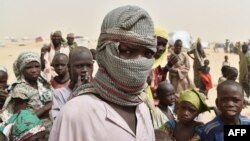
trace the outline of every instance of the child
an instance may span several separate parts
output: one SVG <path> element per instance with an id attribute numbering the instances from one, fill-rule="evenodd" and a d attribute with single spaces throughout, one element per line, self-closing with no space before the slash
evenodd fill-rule
<path id="1" fill-rule="evenodd" d="M 230 66 L 230 64 L 228 60 L 228 56 L 226 54 L 224 58 L 225 59 L 222 65 L 223 66 Z"/>
<path id="2" fill-rule="evenodd" d="M 69 55 L 69 63 L 68 68 L 69 66 L 70 78 L 71 80 L 69 85 L 55 90 L 54 93 L 53 98 L 52 111 L 51 109 L 52 118 L 55 119 L 57 115 L 60 111 L 61 107 L 69 100 L 70 95 L 71 95 L 73 90 L 75 90 L 78 86 L 83 84 L 88 83 L 92 80 L 93 64 L 93 58 L 91 52 L 85 47 L 79 47 L 72 49 Z"/>
<path id="3" fill-rule="evenodd" d="M 238 70 L 234 67 L 230 67 L 227 72 L 227 80 L 229 80 L 236 81 L 236 80 L 238 76 Z M 245 91 L 244 92 L 244 103 L 245 107 L 246 105 L 250 105 L 250 100 Z"/>
<path id="4" fill-rule="evenodd" d="M 9 118 L 7 123 L 2 123 L 2 125 L 0 127 L 0 132 L 4 133 L 6 137 L 12 141 L 32 141 L 36 140 L 43 141 L 45 136 L 45 128 L 42 124 L 42 123 L 37 116 L 30 111 L 26 109 L 25 110 L 21 110 L 20 112 L 13 115 Z M 10 127 L 11 125 L 11 128 L 7 128 Z"/>
<path id="5" fill-rule="evenodd" d="M 244 102 L 243 95 L 243 90 L 242 86 L 238 83 L 234 81 L 230 80 L 228 80 L 221 83 L 217 86 L 217 92 L 216 105 L 219 110 L 222 113 L 217 116 L 211 121 L 206 124 L 205 125 L 201 135 L 201 140 L 204 141 L 224 141 L 224 125 L 250 125 L 250 120 L 246 117 L 239 114 L 241 113 L 243 106 L 243 100 Z"/>
<path id="6" fill-rule="evenodd" d="M 183 91 L 178 99 L 176 107 L 177 115 L 177 121 L 173 120 L 168 121 L 162 128 L 168 136 L 170 136 L 172 140 L 181 141 L 197 141 L 201 138 L 200 137 L 201 130 L 203 123 L 195 121 L 194 119 L 201 113 L 206 111 L 210 109 L 209 108 L 205 102 L 205 96 L 201 94 L 193 89 L 191 89 Z"/>
<path id="7" fill-rule="evenodd" d="M 208 98 L 208 93 L 209 89 L 213 88 L 212 87 L 212 83 L 211 76 L 209 73 L 210 71 L 210 67 L 208 66 L 209 64 L 209 60 L 205 59 L 207 60 L 204 60 L 204 66 L 203 66 L 199 69 L 200 71 L 200 77 L 201 81 L 200 88 L 200 93 L 201 91 L 204 95 L 205 94 L 207 100 Z"/>
<path id="8" fill-rule="evenodd" d="M 8 76 L 7 69 L 3 66 L 0 65 L 0 90 L 6 90 L 8 86 L 7 82 L 8 80 Z"/>
<path id="9" fill-rule="evenodd" d="M 56 74 L 57 72 L 57 76 L 55 76 L 55 77 L 51 79 L 51 82 L 50 80 L 52 86 L 56 89 L 63 87 L 68 86 L 70 82 L 70 79 L 68 69 L 68 56 L 62 53 L 60 53 L 55 55 L 53 60 L 52 63 L 53 68 L 54 67 Z"/>
<path id="10" fill-rule="evenodd" d="M 238 70 L 234 67 L 229 67 L 227 71 L 227 75 L 226 76 L 227 80 L 229 80 L 236 81 L 236 80 L 238 76 Z"/>
<path id="11" fill-rule="evenodd" d="M 8 85 L 7 83 L 8 79 L 8 75 L 7 70 L 5 67 L 0 65 L 0 108 L 1 110 L 3 106 L 6 99 L 8 95 L 7 89 Z"/>
<path id="12" fill-rule="evenodd" d="M 174 86 L 167 81 L 163 81 L 159 83 L 157 88 L 156 91 L 157 98 L 159 99 L 159 103 L 157 107 L 155 107 L 155 110 L 157 114 L 156 116 L 153 111 L 152 115 L 153 123 L 155 129 L 159 129 L 165 123 L 170 120 L 175 120 L 173 110 L 169 107 L 172 106 L 173 106 L 176 100 Z"/>
<path id="13" fill-rule="evenodd" d="M 10 95 L 7 99 L 3 108 L 3 113 L 0 115 L 4 122 L 13 114 L 17 113 L 21 110 L 27 108 L 36 114 L 41 120 L 46 128 L 46 135 L 48 139 L 48 137 L 52 123 L 49 117 L 49 113 L 51 108 L 52 102 L 52 95 L 54 90 L 49 83 L 44 77 L 43 73 L 41 73 L 41 65 L 39 55 L 33 52 L 25 52 L 20 54 L 15 62 L 14 61 L 13 68 L 17 80 L 11 85 L 10 90 Z"/>
<path id="14" fill-rule="evenodd" d="M 219 84 L 227 79 L 227 75 L 226 77 L 227 73 L 227 70 L 231 67 L 227 66 L 222 66 L 221 70 L 222 74 L 223 75 L 219 78 L 218 83 Z"/>

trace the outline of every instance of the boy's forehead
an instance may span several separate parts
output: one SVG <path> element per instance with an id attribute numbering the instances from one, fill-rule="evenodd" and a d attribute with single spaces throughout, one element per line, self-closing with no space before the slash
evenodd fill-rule
<path id="1" fill-rule="evenodd" d="M 81 58 L 90 59 L 91 61 L 92 55 L 90 51 L 82 51 L 80 52 L 77 53 L 77 52 L 73 54 L 74 56 L 74 58 Z"/>
<path id="2" fill-rule="evenodd" d="M 55 57 L 55 61 L 67 61 L 67 56 L 63 55 L 59 55 Z"/>
<path id="3" fill-rule="evenodd" d="M 241 88 L 234 85 L 226 85 L 222 87 L 219 89 L 218 95 L 219 93 L 218 97 L 221 97 L 228 96 L 229 93 L 234 93 L 235 95 L 240 94 L 238 95 L 243 95 L 243 93 L 241 92 L 243 92 Z"/>
<path id="4" fill-rule="evenodd" d="M 82 59 L 87 60 L 93 60 L 93 59 L 92 55 L 90 51 L 84 51 L 80 52 L 76 52 L 71 55 L 73 56 L 72 59 L 73 61 Z"/>

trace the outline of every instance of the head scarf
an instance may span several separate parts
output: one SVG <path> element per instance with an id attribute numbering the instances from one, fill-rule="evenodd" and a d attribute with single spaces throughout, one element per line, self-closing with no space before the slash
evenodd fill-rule
<path id="1" fill-rule="evenodd" d="M 21 113 L 14 114 L 13 117 L 12 115 L 8 121 L 10 123 L 14 123 L 12 129 L 11 135 L 13 139 L 13 141 L 20 141 L 25 140 L 34 135 L 40 132 L 45 131 L 45 127 L 42 126 L 42 123 L 38 117 L 30 111 L 28 110 L 23 110 L 19 112 Z"/>
<path id="2" fill-rule="evenodd" d="M 74 34 L 73 33 L 69 33 L 68 35 L 67 33 L 67 39 L 69 37 L 74 38 Z"/>
<path id="3" fill-rule="evenodd" d="M 52 36 L 58 36 L 62 37 L 62 34 L 60 30 L 58 30 L 54 32 Z"/>
<path id="4" fill-rule="evenodd" d="M 197 110 L 198 108 L 199 113 L 201 113 L 209 110 L 209 108 L 207 104 L 205 103 L 205 99 L 204 95 L 203 95 L 195 90 L 193 89 L 189 89 L 187 90 L 186 90 L 182 92 L 181 93 L 179 98 L 178 99 L 178 103 L 181 103 L 182 101 L 186 101 L 190 103 L 196 107 Z"/>
<path id="5" fill-rule="evenodd" d="M 0 65 L 0 71 L 6 72 L 7 74 L 7 70 L 4 66 Z"/>
<path id="6" fill-rule="evenodd" d="M 156 47 L 155 46 L 157 45 L 156 38 L 154 32 L 154 27 L 153 22 L 151 18 L 147 12 L 143 9 L 139 7 L 135 6 L 124 6 L 115 9 L 108 13 L 105 17 L 103 21 L 97 47 L 97 51 L 99 51 L 105 48 L 106 48 L 105 42 L 106 43 L 108 42 L 106 41 L 123 42 L 127 42 L 136 44 L 143 45 L 148 48 L 155 52 L 156 51 Z"/>
<path id="7" fill-rule="evenodd" d="M 153 63 L 153 59 L 148 59 L 143 57 L 135 59 L 123 59 L 119 58 L 119 52 L 118 47 L 121 42 L 134 44 L 142 46 L 156 52 L 156 38 L 154 32 L 153 23 L 151 18 L 146 11 L 138 7 L 134 6 L 124 6 L 113 10 L 107 14 L 103 21 L 101 31 L 96 51 L 97 49 L 96 59 L 99 65 L 99 69 L 93 82 L 93 85 L 99 95 L 106 100 L 119 105 L 126 106 L 135 106 L 141 103 L 145 100 L 146 95 L 143 91 L 145 87 L 147 77 L 149 74 Z"/>
<path id="8" fill-rule="evenodd" d="M 163 63 L 163 60 L 164 62 L 167 58 L 168 50 L 166 47 L 166 49 L 161 56 L 157 59 L 156 58 L 152 68 L 153 69 L 157 68 L 157 67 Z M 167 32 L 164 28 L 160 26 L 156 26 L 155 29 L 155 33 L 157 37 L 161 37 L 165 39 L 169 38 L 168 37 L 168 33 Z"/>
<path id="9" fill-rule="evenodd" d="M 166 29 L 160 26 L 156 26 L 155 29 L 155 33 L 157 37 L 160 37 L 166 39 L 168 38 L 168 34 L 166 30 L 164 30 Z"/>
<path id="10" fill-rule="evenodd" d="M 13 70 L 17 79 L 20 80 L 22 77 L 22 73 L 25 66 L 29 63 L 34 61 L 39 63 L 40 64 L 41 64 L 40 61 L 39 55 L 37 53 L 31 52 L 23 52 L 25 53 L 21 53 L 18 57 L 16 61 L 14 62 L 13 66 Z"/>

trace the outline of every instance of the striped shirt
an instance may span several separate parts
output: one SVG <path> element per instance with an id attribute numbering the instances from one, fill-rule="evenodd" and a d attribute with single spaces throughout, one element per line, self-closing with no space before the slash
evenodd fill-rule
<path id="1" fill-rule="evenodd" d="M 204 125 L 204 127 L 202 131 L 201 137 L 201 141 L 224 141 L 224 124 L 221 119 L 221 116 L 218 116 L 216 117 L 211 121 Z M 250 125 L 250 119 L 245 116 L 241 116 L 240 114 L 240 125 Z"/>

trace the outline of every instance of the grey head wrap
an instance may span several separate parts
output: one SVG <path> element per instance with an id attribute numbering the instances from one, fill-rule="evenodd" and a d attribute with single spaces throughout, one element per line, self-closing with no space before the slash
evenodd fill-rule
<path id="1" fill-rule="evenodd" d="M 138 7 L 134 6 L 124 6 L 113 10 L 107 14 L 103 21 L 101 31 L 98 42 L 97 49 L 96 59 L 99 66 L 99 69 L 91 85 L 84 85 L 77 90 L 85 89 L 92 86 L 95 90 L 98 95 L 104 99 L 113 103 L 124 106 L 135 106 L 143 102 L 146 96 L 143 92 L 146 82 L 148 76 L 152 67 L 153 59 L 149 59 L 142 57 L 135 59 L 125 59 L 119 58 L 119 52 L 118 47 L 120 43 L 129 43 L 142 46 L 151 50 L 154 52 L 156 51 L 156 37 L 154 33 L 154 27 L 152 19 L 146 11 Z M 79 95 L 82 91 L 78 93 Z"/>
<path id="2" fill-rule="evenodd" d="M 13 70 L 18 81 L 19 80 L 22 78 L 22 72 L 25 66 L 29 63 L 35 61 L 39 63 L 40 65 L 40 59 L 38 54 L 33 52 L 23 52 L 25 53 L 21 53 L 18 57 L 16 61 L 14 62 L 13 66 Z"/>

